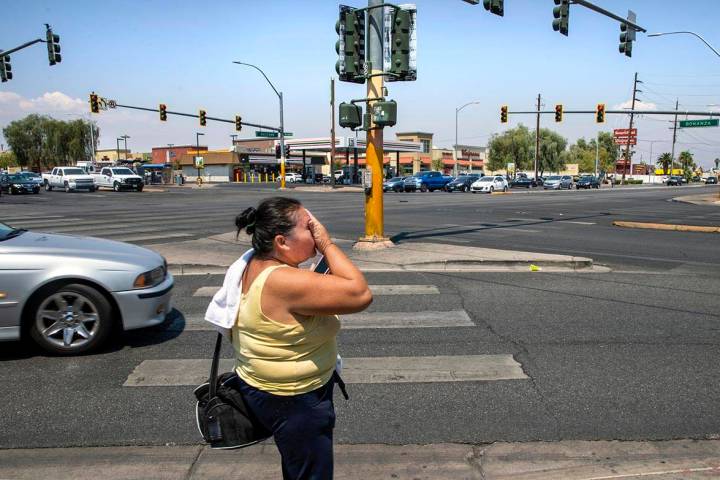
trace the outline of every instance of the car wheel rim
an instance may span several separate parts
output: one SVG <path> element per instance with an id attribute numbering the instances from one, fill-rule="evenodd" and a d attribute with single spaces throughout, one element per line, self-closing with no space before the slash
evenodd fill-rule
<path id="1" fill-rule="evenodd" d="M 81 348 L 91 341 L 98 333 L 100 326 L 100 320 L 96 306 L 86 296 L 73 292 L 59 292 L 47 298 L 39 307 L 36 314 L 35 323 L 37 330 L 48 343 L 63 349 L 74 349 Z"/>

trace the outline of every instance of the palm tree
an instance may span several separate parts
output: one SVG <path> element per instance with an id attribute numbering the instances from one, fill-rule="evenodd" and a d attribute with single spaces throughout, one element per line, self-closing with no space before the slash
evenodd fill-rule
<path id="1" fill-rule="evenodd" d="M 664 174 L 666 175 L 668 174 L 668 170 L 670 166 L 672 163 L 672 155 L 668 152 L 660 155 L 658 159 L 658 163 L 662 164 Z"/>
<path id="2" fill-rule="evenodd" d="M 686 150 L 679 153 L 679 160 L 683 169 L 683 174 L 684 172 L 685 177 L 692 177 L 692 172 L 696 167 L 693 159 L 693 155 L 690 151 Z"/>
<path id="3" fill-rule="evenodd" d="M 716 158 L 714 161 L 715 165 L 715 168 L 718 169 L 720 168 L 720 158 Z"/>

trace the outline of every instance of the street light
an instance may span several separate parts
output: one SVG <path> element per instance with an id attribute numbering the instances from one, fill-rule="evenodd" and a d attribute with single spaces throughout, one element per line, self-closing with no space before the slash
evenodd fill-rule
<path id="1" fill-rule="evenodd" d="M 454 175 L 457 176 L 458 174 L 458 161 L 457 157 L 458 135 L 458 113 L 464 108 L 470 105 L 477 104 L 481 103 L 478 101 L 474 101 L 465 104 L 460 107 L 456 108 L 455 123 L 455 144 L 453 149 L 454 169 Z"/>
<path id="2" fill-rule="evenodd" d="M 199 147 L 199 136 L 205 135 L 203 134 L 205 133 L 197 132 L 196 133 L 196 158 L 195 162 L 197 171 L 197 174 L 198 184 L 200 180 L 200 170 L 199 165 L 197 161 L 197 157 L 199 157 L 199 152 L 200 154 Z"/>
<path id="3" fill-rule="evenodd" d="M 128 155 L 127 144 L 127 139 L 130 138 L 128 135 L 124 135 L 120 137 L 120 138 L 124 140 L 125 154 L 125 159 L 126 161 L 128 160 L 127 153 Z"/>
<path id="4" fill-rule="evenodd" d="M 702 37 L 698 34 L 694 32 L 688 31 L 679 31 L 675 32 L 668 32 L 648 34 L 647 37 L 655 37 L 667 35 L 682 34 L 687 34 L 695 36 L 699 39 L 719 57 L 720 57 L 720 53 L 714 48 Z"/>
<path id="5" fill-rule="evenodd" d="M 251 67 L 257 70 L 261 73 L 278 97 L 279 98 L 280 114 L 280 131 L 281 169 L 280 176 L 281 178 L 280 189 L 286 189 L 285 178 L 285 154 L 284 131 L 283 101 L 283 96 L 282 92 L 279 92 L 268 78 L 266 74 L 258 67 L 252 64 L 238 61 L 233 61 L 233 63 Z M 331 176 L 332 174 L 332 164 L 331 166 Z"/>

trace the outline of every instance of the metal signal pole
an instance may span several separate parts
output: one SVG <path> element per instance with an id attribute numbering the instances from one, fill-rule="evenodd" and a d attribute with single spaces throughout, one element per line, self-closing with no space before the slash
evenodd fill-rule
<path id="1" fill-rule="evenodd" d="M 629 125 L 629 132 L 632 132 L 636 99 L 636 95 L 639 90 L 637 88 L 637 84 L 643 82 L 639 82 L 637 78 L 637 71 L 634 76 L 633 95 L 632 102 Z M 623 167 L 623 172 L 621 180 L 621 184 L 624 185 L 625 181 L 626 173 L 631 164 L 630 155 L 630 143 L 631 136 L 628 136 L 628 142 L 626 146 L 625 157 L 625 163 Z"/>
<path id="2" fill-rule="evenodd" d="M 537 183 L 538 177 L 539 158 L 540 138 L 540 124 L 541 94 L 538 94 L 537 103 L 537 108 L 536 131 L 536 146 L 534 168 L 534 176 Z"/>

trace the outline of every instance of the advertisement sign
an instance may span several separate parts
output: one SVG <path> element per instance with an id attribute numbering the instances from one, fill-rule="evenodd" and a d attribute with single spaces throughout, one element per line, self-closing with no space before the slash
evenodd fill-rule
<path id="1" fill-rule="evenodd" d="M 204 158 L 201 156 L 196 156 L 195 158 L 194 156 L 195 164 L 195 168 L 200 169 L 204 168 Z"/>

